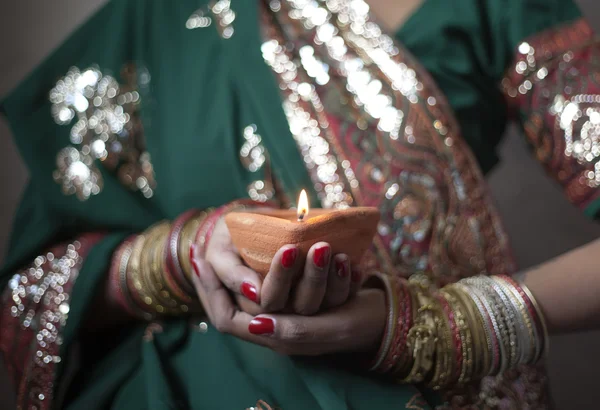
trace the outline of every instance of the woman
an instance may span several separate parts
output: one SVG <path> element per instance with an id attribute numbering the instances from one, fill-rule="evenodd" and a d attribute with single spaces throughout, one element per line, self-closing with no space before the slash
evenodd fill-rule
<path id="1" fill-rule="evenodd" d="M 505 275 L 516 272 L 504 231 L 489 198 L 482 175 L 496 163 L 495 149 L 510 113 L 518 113 L 536 156 L 563 186 L 569 198 L 593 218 L 598 210 L 597 116 L 595 41 L 591 30 L 572 1 L 461 0 L 448 9 L 445 2 L 429 0 L 396 8 L 378 0 L 368 3 L 390 28 L 402 24 L 393 42 L 372 19 L 364 1 L 220 1 L 215 4 L 132 0 L 110 3 L 78 31 L 5 100 L 2 106 L 32 177 L 17 217 L 6 268 L 0 343 L 17 388 L 21 408 L 245 408 L 258 403 L 286 408 L 546 408 L 544 369 L 535 366 L 548 346 L 546 333 L 596 326 L 598 281 L 591 255 L 600 247 L 596 242 L 527 273 L 523 284 Z M 328 243 L 317 243 L 306 256 L 290 245 L 280 249 L 265 280 L 241 263 L 221 216 L 241 206 L 289 206 L 297 192 L 312 186 L 312 202 L 326 207 L 377 206 L 383 216 L 371 251 L 362 266 L 349 266 L 347 255 L 333 255 Z M 203 309 L 216 329 L 197 319 Z"/>

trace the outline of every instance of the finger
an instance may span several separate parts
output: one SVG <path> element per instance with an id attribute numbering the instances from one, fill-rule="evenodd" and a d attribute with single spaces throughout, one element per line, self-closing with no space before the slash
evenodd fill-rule
<path id="1" fill-rule="evenodd" d="M 271 348 L 282 353 L 292 355 L 313 355 L 349 351 L 364 351 L 376 347 L 380 341 L 386 318 L 385 294 L 381 291 L 376 289 L 368 289 L 360 292 L 354 299 L 343 305 L 312 317 L 293 315 L 278 314 L 260 315 L 252 320 L 249 327 L 250 333 L 271 341 Z"/>
<path id="2" fill-rule="evenodd" d="M 195 274 L 192 281 L 202 305 L 211 322 L 213 322 L 213 311 L 210 301 L 210 293 L 222 286 L 210 264 L 205 259 L 200 259 L 192 258 L 191 261 Z"/>
<path id="3" fill-rule="evenodd" d="M 294 311 L 302 315 L 310 315 L 317 312 L 323 301 L 327 286 L 327 281 L 329 274 L 329 268 L 331 257 L 331 249 L 330 245 L 324 242 L 319 242 L 311 247 L 308 253 L 303 273 L 295 289 L 293 304 Z"/>
<path id="4" fill-rule="evenodd" d="M 249 314 L 253 316 L 256 316 L 266 312 L 260 305 L 255 303 L 251 301 L 245 297 L 240 295 L 234 294 L 235 302 L 240 310 Z"/>
<path id="5" fill-rule="evenodd" d="M 211 266 L 207 261 L 200 259 L 193 259 L 192 263 L 197 273 L 193 280 L 195 286 L 199 296 L 213 326 L 221 333 L 228 333 L 246 340 L 268 346 L 268 342 L 253 335 L 248 331 L 248 327 L 253 318 L 253 316 L 238 309 L 234 304 L 228 291 L 222 284 Z"/>
<path id="6" fill-rule="evenodd" d="M 261 292 L 260 303 L 262 307 L 265 311 L 272 312 L 278 311 L 284 308 L 287 303 L 292 285 L 300 273 L 301 263 L 298 248 L 292 245 L 286 245 L 279 249 L 272 261 L 269 273 L 265 277 Z"/>
<path id="7" fill-rule="evenodd" d="M 333 259 L 332 263 L 330 264 L 329 275 L 327 281 L 326 292 L 324 297 L 323 306 L 325 308 L 329 308 L 341 305 L 348 299 L 350 288 L 350 263 L 346 254 L 338 254 Z"/>
<path id="8" fill-rule="evenodd" d="M 210 254 L 208 259 L 220 280 L 231 292 L 242 295 L 251 301 L 258 304 L 260 301 L 260 296 L 262 280 L 259 274 L 245 265 L 237 253 L 230 247 L 225 246 L 216 250 Z"/>
<path id="9" fill-rule="evenodd" d="M 350 283 L 350 289 L 349 293 L 348 298 L 352 298 L 361 288 L 364 281 L 365 276 L 360 266 L 353 265 L 351 266 Z"/>

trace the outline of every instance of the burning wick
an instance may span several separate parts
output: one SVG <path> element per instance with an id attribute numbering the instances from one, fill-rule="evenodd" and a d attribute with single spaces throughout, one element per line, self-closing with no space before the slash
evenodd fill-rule
<path id="1" fill-rule="evenodd" d="M 298 214 L 298 221 L 300 222 L 304 221 L 303 220 L 306 215 L 306 209 L 302 209 Z"/>
<path id="2" fill-rule="evenodd" d="M 302 222 L 307 215 L 309 210 L 309 207 L 307 195 L 305 190 L 302 190 L 299 196 L 298 203 L 297 217 L 298 222 Z"/>

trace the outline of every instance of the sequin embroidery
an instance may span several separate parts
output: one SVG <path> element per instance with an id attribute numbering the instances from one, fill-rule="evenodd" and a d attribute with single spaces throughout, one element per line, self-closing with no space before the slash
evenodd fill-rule
<path id="1" fill-rule="evenodd" d="M 255 173 L 262 170 L 264 174 L 263 178 L 252 181 L 247 188 L 248 194 L 251 199 L 258 202 L 266 202 L 272 199 L 275 194 L 275 188 L 272 179 L 270 163 L 268 153 L 262 143 L 262 138 L 257 132 L 257 128 L 255 124 L 249 124 L 243 131 L 244 142 L 240 150 L 240 161 L 245 168 L 252 173 Z"/>
<path id="2" fill-rule="evenodd" d="M 600 175 L 600 87 L 598 83 L 600 76 L 600 39 L 594 35 L 587 22 L 582 19 L 568 25 L 534 36 L 518 46 L 515 62 L 502 83 L 504 92 L 511 106 L 521 113 L 526 134 L 537 158 L 545 167 L 548 173 L 562 185 L 570 201 L 582 208 L 599 197 Z"/>
<path id="3" fill-rule="evenodd" d="M 190 16 L 186 22 L 186 28 L 193 30 L 193 29 L 209 27 L 213 23 L 213 18 L 217 20 L 216 28 L 221 38 L 228 39 L 233 36 L 235 31 L 232 23 L 233 23 L 236 17 L 236 13 L 231 8 L 231 0 L 219 0 L 210 2 L 209 4 L 197 10 Z"/>
<path id="4" fill-rule="evenodd" d="M 82 71 L 75 67 L 71 68 L 65 77 L 59 80 L 54 88 L 50 91 L 51 111 L 56 123 L 60 125 L 69 125 L 75 120 L 70 133 L 71 146 L 66 147 L 59 152 L 56 159 L 57 168 L 53 178 L 62 185 L 63 192 L 68 195 L 74 194 L 82 201 L 100 193 L 103 187 L 103 178 L 97 163 L 102 163 L 105 168 L 117 172 L 120 182 L 134 191 L 138 190 L 147 198 L 151 197 L 156 186 L 153 169 L 148 152 L 145 151 L 142 124 L 137 112 L 140 96 L 135 87 L 138 82 L 146 84 L 149 80 L 148 72 L 144 72 L 139 75 L 132 66 L 126 66 L 121 74 L 127 85 L 120 85 L 115 78 L 103 74 L 94 66 Z"/>
<path id="5" fill-rule="evenodd" d="M 45 410 L 51 408 L 55 389 L 56 365 L 61 362 L 60 349 L 62 342 L 62 333 L 68 318 L 70 307 L 70 294 L 82 264 L 83 260 L 89 249 L 100 237 L 96 235 L 87 235 L 68 245 L 58 246 L 51 251 L 34 259 L 31 265 L 15 274 L 10 280 L 3 294 L 0 315 L 0 348 L 6 361 L 6 366 L 17 388 L 17 407 L 21 409 L 32 409 Z"/>

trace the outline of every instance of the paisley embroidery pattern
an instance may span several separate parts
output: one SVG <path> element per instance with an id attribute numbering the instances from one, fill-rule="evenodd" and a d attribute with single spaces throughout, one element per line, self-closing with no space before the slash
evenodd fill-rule
<path id="1" fill-rule="evenodd" d="M 0 338 L 0 349 L 4 356 L 7 368 L 17 388 L 17 408 L 45 410 L 52 408 L 55 387 L 56 365 L 61 362 L 60 349 L 62 342 L 62 332 L 67 320 L 70 307 L 70 295 L 86 254 L 101 236 L 89 234 L 72 243 L 58 246 L 49 252 L 34 259 L 33 263 L 13 276 L 3 294 L 0 306 L 0 327 L 2 331 Z"/>
<path id="2" fill-rule="evenodd" d="M 582 19 L 568 25 L 540 34 L 519 45 L 515 61 L 502 84 L 510 105 L 520 111 L 527 137 L 533 148 L 536 157 L 545 167 L 548 173 L 562 185 L 570 201 L 582 208 L 599 197 L 600 175 L 600 38 L 595 37 L 587 22 Z"/>
<path id="3" fill-rule="evenodd" d="M 107 169 L 118 172 L 119 181 L 134 191 L 138 190 L 147 198 L 151 197 L 156 186 L 153 169 L 149 155 L 145 150 L 142 125 L 138 114 L 139 94 L 135 88 L 138 76 L 133 66 L 126 66 L 121 74 L 127 85 L 119 85 L 115 78 L 102 74 L 95 66 L 82 71 L 75 67 L 71 68 L 65 77 L 59 80 L 48 96 L 52 104 L 52 114 L 56 123 L 60 125 L 68 125 L 76 120 L 71 129 L 70 138 L 72 145 L 61 150 L 57 156 L 57 169 L 54 174 L 54 179 L 62 185 L 63 192 L 68 195 L 74 194 L 82 201 L 100 193 L 103 187 L 103 178 L 97 163 L 101 162 Z M 141 73 L 140 82 L 147 83 L 150 79 L 148 73 Z"/>

